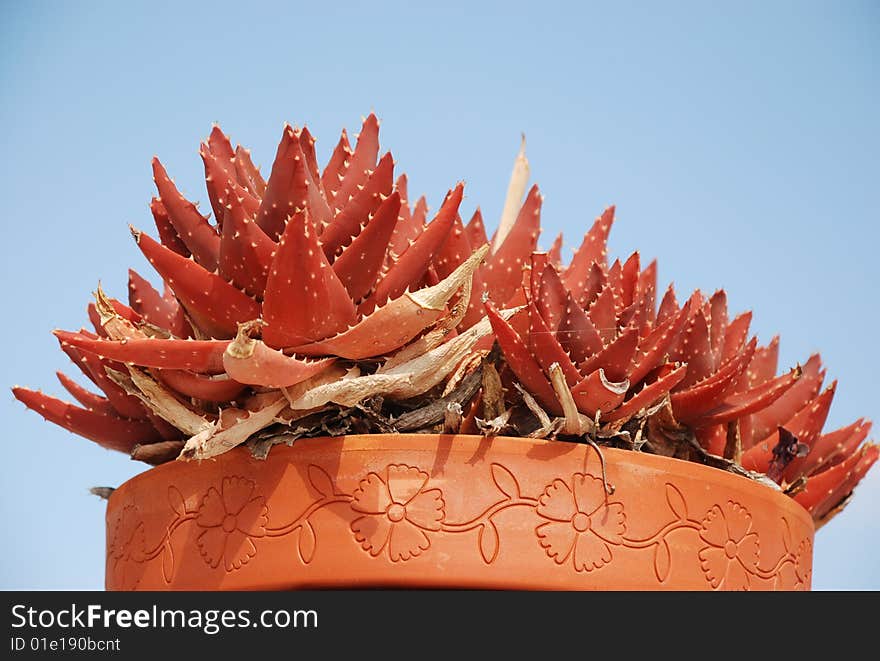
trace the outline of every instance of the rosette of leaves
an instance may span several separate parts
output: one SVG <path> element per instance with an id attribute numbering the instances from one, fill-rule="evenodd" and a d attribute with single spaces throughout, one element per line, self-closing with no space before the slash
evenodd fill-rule
<path id="1" fill-rule="evenodd" d="M 58 377 L 77 405 L 28 388 L 13 388 L 16 397 L 51 421 L 107 447 L 154 464 L 176 458 L 206 458 L 246 442 L 261 457 L 275 443 L 307 435 L 408 431 L 507 434 L 608 444 L 705 463 L 764 481 L 793 495 L 821 524 L 840 510 L 878 456 L 878 447 L 865 441 L 872 423 L 862 419 L 835 431 L 823 430 L 837 383 L 825 388 L 820 355 L 778 374 L 778 337 L 763 347 L 750 333 L 751 312 L 729 318 L 725 291 L 706 296 L 697 290 L 681 305 L 671 284 L 657 304 L 657 262 L 643 266 L 638 252 L 609 264 L 607 242 L 616 209 L 609 207 L 591 225 L 569 263 L 563 264 L 561 234 L 546 253 L 539 250 L 542 197 L 536 185 L 527 190 L 529 168 L 523 145 L 516 160 L 499 227 L 489 238 L 478 207 L 466 224 L 460 216 L 464 185 L 451 189 L 430 221 L 425 197 L 409 205 L 406 175 L 395 175 L 391 152 L 380 156 L 378 119 L 368 116 L 353 150 L 344 131 L 322 170 L 308 129 L 286 126 L 267 180 L 242 146 L 235 147 L 216 125 L 200 148 L 211 214 L 205 215 L 178 190 L 157 158 L 152 163 L 158 194 L 150 205 L 159 240 L 132 228 L 137 245 L 164 282 L 161 293 L 132 269 L 127 305 L 98 289 L 88 311 L 93 330 L 55 331 L 64 351 L 101 392 L 92 392 L 59 371 Z"/>

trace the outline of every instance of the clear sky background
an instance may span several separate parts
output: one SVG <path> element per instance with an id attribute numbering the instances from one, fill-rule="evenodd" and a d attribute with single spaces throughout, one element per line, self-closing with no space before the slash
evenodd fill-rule
<path id="1" fill-rule="evenodd" d="M 466 180 L 466 212 L 480 204 L 491 229 L 500 213 L 521 131 L 526 133 L 533 178 L 544 191 L 545 249 L 558 231 L 565 231 L 569 256 L 590 221 L 610 202 L 619 206 L 611 241 L 612 254 L 658 258 L 661 282 L 674 281 L 679 291 L 727 289 L 732 312 L 754 309 L 753 329 L 763 344 L 780 332 L 783 368 L 820 349 L 832 377 L 840 381 L 827 429 L 864 417 L 878 418 L 878 268 L 880 153 L 880 5 L 876 2 L 643 2 L 639 3 L 439 2 L 425 8 L 388 2 L 0 2 L 0 180 L 2 184 L 2 307 L 0 385 L 27 384 L 60 396 L 55 370 L 77 374 L 50 333 L 55 326 L 74 330 L 86 323 L 85 306 L 99 279 L 113 296 L 124 297 L 127 267 L 151 273 L 128 233 L 128 222 L 152 232 L 150 158 L 157 153 L 184 192 L 208 205 L 197 147 L 216 120 L 268 172 L 284 122 L 309 125 L 324 163 L 343 126 L 356 133 L 362 116 L 374 110 L 382 121 L 381 141 L 409 176 L 412 199 L 424 192 L 434 210 L 457 179 Z M 9 391 L 0 401 L 4 426 L 0 476 L 3 561 L 0 565 L 0 589 L 103 588 L 104 503 L 87 492 L 92 485 L 117 485 L 146 468 L 53 426 L 15 401 Z M 813 582 L 816 589 L 880 589 L 880 469 L 874 468 L 847 510 L 817 534 Z"/>

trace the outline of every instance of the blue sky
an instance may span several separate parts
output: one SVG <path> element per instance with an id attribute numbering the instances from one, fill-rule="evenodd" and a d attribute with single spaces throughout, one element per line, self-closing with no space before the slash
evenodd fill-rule
<path id="1" fill-rule="evenodd" d="M 880 162 L 880 7 L 876 2 L 604 3 L 441 3 L 418 9 L 405 2 L 322 3 L 0 2 L 0 136 L 7 156 L 0 163 L 4 189 L 2 385 L 25 384 L 61 394 L 54 371 L 74 373 L 50 332 L 55 327 L 76 329 L 85 323 L 84 307 L 99 280 L 112 295 L 124 297 L 127 267 L 150 272 L 128 234 L 127 223 L 149 229 L 150 158 L 157 153 L 183 191 L 207 203 L 197 148 L 215 120 L 268 171 L 284 121 L 310 126 L 323 162 L 343 126 L 356 133 L 361 117 L 374 109 L 382 121 L 382 142 L 409 176 L 411 193 L 425 193 L 434 210 L 456 180 L 466 181 L 465 210 L 480 205 L 490 226 L 499 215 L 520 133 L 525 131 L 533 177 L 544 193 L 545 248 L 556 233 L 564 230 L 569 251 L 595 215 L 611 202 L 619 206 L 611 253 L 658 258 L 661 282 L 674 281 L 679 290 L 727 288 L 732 311 L 754 310 L 753 330 L 763 343 L 781 333 L 781 364 L 789 366 L 820 349 L 831 378 L 840 379 L 828 429 L 864 416 L 878 419 L 876 335 L 880 320 L 876 293 Z M 8 396 L 1 399 L 6 427 L 0 481 L 5 560 L 0 566 L 0 589 L 102 588 L 103 584 L 103 503 L 86 491 L 92 485 L 117 485 L 144 468 L 44 422 Z M 880 468 L 865 480 L 848 509 L 816 535 L 814 589 L 880 589 Z"/>

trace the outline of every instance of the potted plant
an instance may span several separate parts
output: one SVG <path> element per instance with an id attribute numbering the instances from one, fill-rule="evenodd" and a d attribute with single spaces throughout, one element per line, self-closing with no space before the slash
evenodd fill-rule
<path id="1" fill-rule="evenodd" d="M 215 589 L 405 586 L 564 589 L 809 589 L 814 530 L 840 511 L 878 455 L 865 419 L 835 431 L 822 431 L 836 384 L 826 387 L 819 355 L 777 376 L 778 339 L 763 347 L 749 334 L 750 312 L 729 318 L 725 292 L 693 293 L 682 305 L 671 286 L 659 297 L 655 262 L 642 266 L 639 253 L 608 263 L 606 244 L 615 214 L 611 206 L 594 221 L 569 264 L 561 263 L 561 235 L 547 253 L 538 251 L 542 197 L 536 186 L 526 192 L 529 169 L 523 148 L 516 161 L 500 225 L 490 239 L 478 210 L 465 225 L 459 214 L 464 185 L 452 188 L 430 222 L 424 197 L 411 205 L 405 175 L 396 176 L 390 152 L 379 158 L 378 120 L 368 116 L 353 150 L 344 132 L 324 169 L 319 169 L 309 129 L 286 126 L 268 180 L 216 125 L 201 148 L 213 221 L 182 195 L 157 159 L 152 164 L 158 195 L 150 205 L 159 240 L 132 227 L 135 242 L 165 283 L 162 292 L 131 270 L 128 305 L 98 289 L 88 311 L 94 330 L 55 331 L 63 349 L 103 395 L 60 375 L 77 406 L 23 387 L 14 396 L 45 418 L 91 440 L 155 466 L 114 490 L 108 500 L 106 585 L 110 589 Z"/>

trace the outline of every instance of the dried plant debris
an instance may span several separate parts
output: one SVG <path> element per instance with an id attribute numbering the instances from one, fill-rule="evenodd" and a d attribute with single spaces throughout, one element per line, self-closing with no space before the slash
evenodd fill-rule
<path id="1" fill-rule="evenodd" d="M 785 468 L 797 457 L 805 457 L 809 452 L 809 446 L 799 442 L 797 438 L 785 428 L 780 427 L 778 431 L 779 435 L 779 439 L 776 445 L 772 450 L 773 458 L 766 473 L 767 477 L 778 483 L 782 480 Z"/>
<path id="2" fill-rule="evenodd" d="M 461 406 L 458 402 L 449 402 L 446 406 L 443 422 L 443 434 L 455 434 L 459 432 L 461 428 L 463 420 L 463 410 Z"/>
<path id="3" fill-rule="evenodd" d="M 116 488 L 112 487 L 100 486 L 90 487 L 89 492 L 92 494 L 104 500 L 108 500 Z"/>
<path id="4" fill-rule="evenodd" d="M 404 412 L 393 421 L 389 421 L 388 428 L 400 432 L 410 432 L 428 429 L 433 429 L 434 425 L 442 422 L 445 426 L 450 407 L 456 407 L 460 425 L 462 405 L 472 400 L 480 388 L 485 366 L 479 365 L 476 369 L 463 378 L 452 392 L 445 396 L 441 396 L 418 408 Z"/>
<path id="5" fill-rule="evenodd" d="M 319 168 L 310 133 L 286 124 L 267 179 L 217 125 L 200 148 L 210 215 L 184 196 L 158 158 L 152 164 L 157 192 L 149 206 L 157 237 L 131 227 L 135 243 L 159 278 L 160 287 L 130 270 L 125 301 L 111 297 L 99 284 L 85 312 L 92 329 L 54 331 L 61 347 L 94 388 L 57 373 L 72 402 L 24 387 L 13 387 L 14 396 L 46 419 L 103 446 L 154 466 L 168 461 L 209 459 L 244 444 L 255 457 L 265 458 L 273 445 L 313 436 L 389 433 L 501 434 L 620 448 L 697 462 L 761 481 L 801 502 L 820 526 L 841 509 L 880 453 L 867 439 L 872 424 L 863 418 L 832 432 L 824 429 L 835 392 L 817 353 L 790 369 L 780 369 L 778 337 L 763 345 L 750 333 L 751 313 L 730 314 L 724 290 L 679 297 L 673 286 L 659 288 L 656 261 L 644 262 L 639 252 L 611 260 L 606 246 L 617 210 L 608 206 L 589 224 L 571 259 L 563 264 L 561 235 L 547 253 L 539 249 L 543 197 L 537 185 L 529 186 L 530 169 L 523 140 L 515 162 L 497 231 L 488 236 L 479 208 L 464 222 L 464 184 L 453 185 L 430 217 L 425 197 L 411 205 L 406 180 L 390 153 L 380 150 L 378 118 L 368 115 L 353 150 L 344 134 L 324 169 Z"/>
<path id="6" fill-rule="evenodd" d="M 131 459 L 141 461 L 153 465 L 159 465 L 176 459 L 180 454 L 184 448 L 185 442 L 181 440 L 173 440 L 171 441 L 160 441 L 155 443 L 142 445 L 139 444 L 134 446 L 131 451 Z"/>

